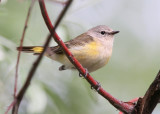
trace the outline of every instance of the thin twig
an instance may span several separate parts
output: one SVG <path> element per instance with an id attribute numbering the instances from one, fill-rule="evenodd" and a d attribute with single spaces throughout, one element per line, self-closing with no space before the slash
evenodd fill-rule
<path id="1" fill-rule="evenodd" d="M 26 19 L 25 24 L 22 35 L 20 43 L 20 47 L 19 45 L 20 49 L 18 53 L 17 61 L 16 66 L 15 79 L 14 92 L 14 99 L 16 96 L 17 91 L 17 87 L 18 73 L 19 62 L 20 60 L 21 52 L 24 39 L 24 38 L 26 31 L 29 19 L 31 12 L 32 9 L 35 2 L 35 0 L 32 0 L 32 1 L 28 10 L 28 13 Z"/>
<path id="2" fill-rule="evenodd" d="M 49 44 L 51 40 L 51 35 L 49 35 L 44 45 L 44 50 L 43 51 L 36 60 L 33 65 L 27 77 L 26 81 L 20 91 L 16 97 L 17 102 L 16 103 L 13 109 L 12 114 L 18 114 L 18 109 L 22 99 L 24 95 L 30 84 L 31 80 L 33 77 L 36 70 L 38 66 L 41 61 L 41 60 L 43 57 L 45 51 Z M 60 21 L 62 18 L 60 18 L 60 20 L 58 18 L 56 24 L 57 26 L 58 24 L 57 23 L 61 22 Z M 63 8 L 66 10 L 68 9 Z M 64 6 L 67 7 L 67 6 L 68 5 Z M 63 10 L 62 12 L 64 12 Z M 63 17 L 63 15 L 61 16 Z"/>
<path id="3" fill-rule="evenodd" d="M 63 42 L 55 31 L 53 26 L 48 15 L 45 5 L 44 0 L 40 0 L 39 2 L 42 14 L 46 24 L 50 32 L 59 46 L 61 46 L 64 52 L 70 61 L 78 70 L 80 72 L 86 79 L 97 92 L 105 98 L 115 107 L 121 111 L 125 113 L 130 113 L 134 107 L 132 105 L 128 105 L 128 104 L 118 100 L 118 99 L 115 98 L 107 92 L 101 87 L 97 86 L 100 84 L 90 76 L 90 74 L 86 72 L 86 71 L 78 61 L 73 57 L 72 53 L 71 53 Z M 86 73 L 87 73 L 87 76 L 85 77 Z M 69 0 L 70 2 L 73 0 Z"/>
<path id="4" fill-rule="evenodd" d="M 63 17 L 67 10 L 70 6 L 72 2 L 72 0 L 67 1 L 65 2 L 66 6 L 66 8 L 65 6 L 62 12 L 59 16 L 58 19 L 59 17 L 59 22 L 57 19 L 57 22 L 54 27 L 55 28 L 59 25 L 60 21 Z"/>
<path id="5" fill-rule="evenodd" d="M 5 113 L 5 114 L 9 114 L 8 113 L 12 108 L 15 104 L 16 102 L 15 98 L 14 100 L 8 107 Z"/>
<path id="6" fill-rule="evenodd" d="M 25 35 L 27 28 L 28 23 L 31 12 L 35 2 L 35 0 L 32 0 L 32 1 L 28 10 L 27 16 L 26 19 L 25 24 L 21 38 L 20 42 L 20 46 L 18 47 L 20 47 L 20 51 L 18 53 L 16 66 L 15 77 L 14 92 L 14 100 L 10 105 L 5 113 L 6 114 L 10 111 L 8 110 L 12 110 L 10 109 L 15 105 L 16 101 L 15 99 L 16 97 L 17 90 L 18 76 L 18 72 L 19 64 L 21 53 L 23 43 L 25 36 Z"/>

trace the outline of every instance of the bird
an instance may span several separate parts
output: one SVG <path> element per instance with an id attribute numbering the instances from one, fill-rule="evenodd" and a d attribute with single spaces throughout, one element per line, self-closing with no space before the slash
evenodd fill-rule
<path id="1" fill-rule="evenodd" d="M 107 64 L 112 54 L 113 45 L 114 39 L 114 35 L 118 33 L 119 33 L 119 31 L 115 31 L 105 25 L 101 25 L 94 27 L 85 32 L 71 40 L 64 42 L 67 47 L 72 54 L 89 73 L 93 72 L 101 68 Z M 46 52 L 45 50 L 44 55 L 55 61 L 56 61 L 62 64 L 63 65 L 59 67 L 60 72 L 61 71 L 69 69 L 76 69 L 73 64 L 69 61 L 62 49 L 58 44 L 57 46 L 47 47 Z M 40 46 L 25 46 L 21 47 L 17 47 L 17 50 L 20 51 L 28 53 L 32 53 L 35 55 L 42 53 L 44 47 Z"/>

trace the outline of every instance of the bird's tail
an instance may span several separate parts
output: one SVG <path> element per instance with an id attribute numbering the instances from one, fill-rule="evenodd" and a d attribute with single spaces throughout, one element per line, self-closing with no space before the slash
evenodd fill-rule
<path id="1" fill-rule="evenodd" d="M 22 47 L 17 47 L 17 50 L 20 51 L 21 49 L 22 52 L 31 53 L 38 54 L 42 53 L 42 52 L 44 48 L 40 46 L 26 46 Z"/>

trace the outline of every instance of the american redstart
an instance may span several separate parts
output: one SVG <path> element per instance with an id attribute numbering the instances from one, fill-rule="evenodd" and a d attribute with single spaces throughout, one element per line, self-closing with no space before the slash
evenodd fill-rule
<path id="1" fill-rule="evenodd" d="M 108 27 L 104 25 L 100 25 L 93 28 L 92 28 L 86 32 L 69 41 L 65 42 L 65 44 L 73 55 L 82 65 L 82 66 L 88 70 L 88 72 L 92 72 L 102 67 L 107 64 L 111 56 L 112 52 L 113 43 L 115 34 L 119 33 L 119 31 L 114 31 Z M 45 52 L 45 55 L 50 58 L 63 64 L 63 65 L 59 67 L 59 70 L 74 69 L 76 69 L 68 59 L 64 53 L 60 46 L 55 46 L 53 47 L 48 47 Z M 41 46 L 24 46 L 23 48 L 22 46 L 22 51 L 25 52 L 37 54 L 39 54 L 43 51 L 43 47 Z M 17 50 L 20 50 L 20 47 L 18 47 Z"/>

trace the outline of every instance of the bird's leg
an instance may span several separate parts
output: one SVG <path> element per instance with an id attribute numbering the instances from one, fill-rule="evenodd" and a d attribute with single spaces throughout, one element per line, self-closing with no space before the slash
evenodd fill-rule
<path id="1" fill-rule="evenodd" d="M 95 86 L 91 85 L 91 89 L 94 89 L 98 92 L 101 87 L 101 85 L 98 81 L 97 84 Z M 86 78 L 88 73 L 89 73 L 87 69 L 85 67 L 85 71 L 86 71 L 84 76 L 80 73 L 79 72 L 79 77 L 83 77 Z"/>
<path id="2" fill-rule="evenodd" d="M 65 65 L 63 65 L 59 67 L 59 71 L 66 70 Z"/>

